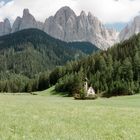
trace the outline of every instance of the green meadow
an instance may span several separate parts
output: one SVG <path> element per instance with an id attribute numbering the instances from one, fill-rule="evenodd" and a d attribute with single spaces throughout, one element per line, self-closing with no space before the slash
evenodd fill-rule
<path id="1" fill-rule="evenodd" d="M 52 88 L 43 92 L 38 93 L 38 95 L 19 95 L 1 94 L 0 97 L 0 140 L 140 140 L 140 95 L 128 96 L 121 97 L 105 98 L 99 98 L 96 100 L 75 100 L 71 97 L 65 97 L 58 95 L 52 95 Z"/>

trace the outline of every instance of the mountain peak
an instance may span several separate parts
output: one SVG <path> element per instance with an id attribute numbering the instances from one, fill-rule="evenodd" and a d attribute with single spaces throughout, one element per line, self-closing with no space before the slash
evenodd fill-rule
<path id="1" fill-rule="evenodd" d="M 10 22 L 8 18 L 7 18 L 3 21 L 5 22 L 0 22 L 0 36 L 3 35 L 9 34 L 11 31 L 11 26 Z"/>
<path id="2" fill-rule="evenodd" d="M 60 8 L 55 15 L 56 16 L 60 16 L 65 15 L 66 18 L 69 18 L 71 15 L 76 16 L 76 15 L 73 10 L 69 7 L 67 6 L 63 6 L 65 7 Z"/>
<path id="3" fill-rule="evenodd" d="M 81 11 L 80 16 L 86 16 L 86 15 L 85 11 Z"/>
<path id="4" fill-rule="evenodd" d="M 30 14 L 29 9 L 24 9 L 23 12 L 23 16 L 28 16 Z"/>
<path id="5" fill-rule="evenodd" d="M 8 18 L 6 18 L 5 17 L 4 22 L 10 22 Z"/>
<path id="6" fill-rule="evenodd" d="M 23 12 L 23 16 L 21 20 L 20 19 L 16 22 L 20 22 L 16 24 L 19 26 L 19 30 L 21 30 L 31 28 L 37 28 L 37 23 L 34 17 L 34 16 L 31 15 L 29 11 L 29 9 L 24 9 Z M 21 25 L 18 25 L 19 24 Z"/>
<path id="7" fill-rule="evenodd" d="M 57 11 L 62 10 L 68 10 L 73 11 L 69 6 L 65 6 L 61 8 Z"/>
<path id="8" fill-rule="evenodd" d="M 88 12 L 88 17 L 93 17 L 92 13 L 90 12 Z"/>
<path id="9" fill-rule="evenodd" d="M 7 32 L 8 34 L 11 29 L 11 25 L 10 22 L 8 18 L 5 18 L 4 21 L 4 25 L 7 29 L 8 27 L 8 30 Z M 7 30 L 6 28 L 5 30 Z"/>

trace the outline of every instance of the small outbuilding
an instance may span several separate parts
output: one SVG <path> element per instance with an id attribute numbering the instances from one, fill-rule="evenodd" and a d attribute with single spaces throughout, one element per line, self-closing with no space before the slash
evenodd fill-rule
<path id="1" fill-rule="evenodd" d="M 88 99 L 96 99 L 97 98 L 97 94 L 96 96 L 95 91 L 93 87 L 92 88 L 92 84 L 89 88 L 88 85 L 88 79 L 86 77 L 84 83 L 84 88 L 85 98 Z"/>
<path id="2" fill-rule="evenodd" d="M 97 94 L 96 96 L 95 91 L 92 86 L 88 86 L 88 80 L 89 79 L 85 78 L 83 86 L 83 90 L 84 88 L 83 92 L 75 93 L 74 96 L 75 99 L 96 99 L 97 98 Z"/>
<path id="3" fill-rule="evenodd" d="M 91 85 L 87 91 L 87 96 L 95 95 L 95 91 Z"/>

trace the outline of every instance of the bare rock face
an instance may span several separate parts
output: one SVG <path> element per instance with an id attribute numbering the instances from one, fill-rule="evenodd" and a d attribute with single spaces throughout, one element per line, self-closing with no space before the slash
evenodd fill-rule
<path id="1" fill-rule="evenodd" d="M 89 26 L 89 22 L 85 12 L 83 10 L 78 18 L 77 16 L 77 38 L 79 35 L 79 39 L 82 41 L 83 40 L 84 41 L 85 40 L 85 36 L 87 36 L 87 27 Z"/>
<path id="2" fill-rule="evenodd" d="M 23 17 L 21 18 L 22 17 L 17 17 L 13 25 L 12 29 L 12 33 L 15 32 L 19 31 L 20 30 L 31 28 L 36 28 L 42 30 L 44 25 L 44 23 L 37 21 L 36 21 L 34 17 L 30 14 L 28 9 L 24 9 L 23 13 Z"/>
<path id="3" fill-rule="evenodd" d="M 46 20 L 44 26 L 44 31 L 50 35 L 54 37 L 62 40 L 67 42 L 80 41 L 87 41 L 92 43 L 102 49 L 106 49 L 115 43 L 115 41 L 117 34 L 114 30 L 110 30 L 106 29 L 104 25 L 95 17 L 90 13 L 89 12 L 87 16 L 83 10 L 79 16 L 75 16 L 77 15 L 68 7 L 63 7 L 53 16 L 47 19 Z"/>
<path id="4" fill-rule="evenodd" d="M 13 25 L 12 29 L 12 33 L 15 32 L 19 31 L 22 20 L 22 18 L 18 17 L 17 17 Z"/>
<path id="5" fill-rule="evenodd" d="M 136 34 L 140 33 L 140 16 L 138 16 L 134 18 L 133 22 L 129 24 L 120 32 L 119 36 L 119 40 L 122 41 L 129 39 L 129 38 L 135 34 Z"/>
<path id="6" fill-rule="evenodd" d="M 42 30 L 44 25 L 42 22 L 37 22 L 34 17 L 30 14 L 28 9 L 24 9 L 22 19 L 21 17 L 17 17 L 14 23 L 13 22 L 12 30 L 11 27 L 10 23 L 8 19 L 5 19 L 4 22 L 0 22 L 0 36 L 6 35 L 7 34 L 16 32 L 24 29 L 33 28 L 37 28 Z"/>
<path id="7" fill-rule="evenodd" d="M 11 31 L 11 26 L 10 21 L 6 18 L 4 21 L 4 34 L 9 34 Z"/>
<path id="8" fill-rule="evenodd" d="M 43 22 L 37 21 L 37 29 L 43 30 L 44 24 Z"/>
<path id="9" fill-rule="evenodd" d="M 0 36 L 4 35 L 4 30 L 3 32 L 4 28 L 4 22 L 0 22 Z"/>
<path id="10" fill-rule="evenodd" d="M 34 17 L 30 14 L 28 9 L 24 9 L 23 14 L 23 15 L 19 29 L 20 30 L 31 28 L 37 28 L 37 23 Z"/>
<path id="11" fill-rule="evenodd" d="M 10 22 L 7 18 L 3 21 L 5 22 L 0 22 L 0 36 L 5 35 L 11 33 L 11 27 Z"/>
<path id="12" fill-rule="evenodd" d="M 47 19 L 46 20 L 44 26 L 44 31 L 50 35 L 56 38 L 66 41 L 73 41 L 75 39 L 76 41 L 76 37 L 74 33 L 75 31 L 76 33 L 76 16 L 74 12 L 68 7 L 64 7 L 62 8 L 56 13 L 54 17 L 52 16 Z"/>

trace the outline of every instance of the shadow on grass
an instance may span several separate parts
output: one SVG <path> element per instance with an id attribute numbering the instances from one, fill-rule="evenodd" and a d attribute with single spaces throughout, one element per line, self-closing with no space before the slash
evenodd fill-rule
<path id="1" fill-rule="evenodd" d="M 27 94 L 34 95 L 39 95 L 35 92 L 30 92 Z"/>

